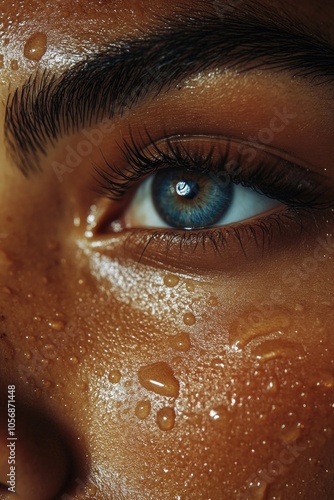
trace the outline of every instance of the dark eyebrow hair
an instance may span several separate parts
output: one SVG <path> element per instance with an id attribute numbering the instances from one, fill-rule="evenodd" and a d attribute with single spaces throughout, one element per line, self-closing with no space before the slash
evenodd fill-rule
<path id="1" fill-rule="evenodd" d="M 160 18 L 160 25 L 154 30 L 135 39 L 126 39 L 106 46 L 96 53 L 92 53 L 57 77 L 49 71 L 35 74 L 8 98 L 5 117 L 5 136 L 9 154 L 24 174 L 41 169 L 39 160 L 41 154 L 46 154 L 48 144 L 54 145 L 57 139 L 64 135 L 76 132 L 82 127 L 88 127 L 103 119 L 111 119 L 117 114 L 122 115 L 150 94 L 154 96 L 180 84 L 185 78 L 209 69 L 234 69 L 240 72 L 255 70 L 260 68 L 275 71 L 288 71 L 295 77 L 308 79 L 311 84 L 332 83 L 334 79 L 334 49 L 321 35 L 311 34 L 306 26 L 291 20 L 286 16 L 273 14 L 265 18 L 252 10 L 234 8 L 221 15 L 216 12 L 191 11 L 191 16 L 180 13 L 172 18 Z"/>

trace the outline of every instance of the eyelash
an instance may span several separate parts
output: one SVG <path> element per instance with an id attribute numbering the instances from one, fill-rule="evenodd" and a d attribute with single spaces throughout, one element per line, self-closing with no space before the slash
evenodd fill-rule
<path id="1" fill-rule="evenodd" d="M 324 187 L 324 177 L 310 172 L 304 168 L 259 150 L 259 154 L 267 155 L 267 161 L 252 161 L 245 170 L 243 166 L 245 162 L 241 147 L 237 158 L 231 154 L 232 139 L 225 139 L 226 144 L 224 152 L 219 154 L 216 160 L 216 143 L 207 151 L 198 147 L 191 150 L 180 136 L 166 138 L 163 149 L 160 142 L 155 142 L 146 129 L 146 136 L 151 146 L 147 147 L 142 137 L 137 142 L 130 133 L 130 140 L 125 142 L 121 149 L 126 166 L 124 169 L 110 163 L 104 158 L 104 168 L 96 168 L 99 194 L 114 201 L 122 201 L 141 181 L 161 168 L 185 168 L 189 170 L 213 174 L 218 176 L 225 175 L 235 184 L 253 188 L 257 192 L 286 205 L 287 209 L 246 224 L 241 223 L 231 226 L 216 227 L 199 230 L 149 230 L 149 240 L 145 243 L 144 252 L 152 241 L 161 239 L 166 245 L 167 250 L 173 245 L 178 244 L 181 252 L 186 248 L 195 251 L 198 245 L 204 247 L 208 242 L 219 253 L 221 248 L 225 248 L 227 237 L 232 234 L 240 244 L 245 254 L 243 239 L 251 237 L 259 247 L 257 229 L 262 235 L 262 249 L 266 241 L 270 244 L 273 234 L 273 226 L 277 225 L 280 231 L 285 221 L 295 221 L 303 231 L 303 214 L 314 218 L 314 211 L 327 209 L 334 206 L 334 199 L 322 200 L 329 190 Z M 234 164 L 233 173 L 228 167 Z M 268 166 L 268 158 L 270 158 L 272 165 Z M 238 166 L 236 174 L 234 165 Z M 244 146 L 250 148 L 249 144 Z"/>

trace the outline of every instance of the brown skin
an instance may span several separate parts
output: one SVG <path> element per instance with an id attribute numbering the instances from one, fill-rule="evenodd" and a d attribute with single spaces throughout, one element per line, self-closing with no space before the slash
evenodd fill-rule
<path id="1" fill-rule="evenodd" d="M 0 139 L 0 316 L 1 443 L 0 482 L 6 483 L 7 385 L 16 384 L 17 420 L 17 496 L 0 491 L 0 499 L 48 500 L 66 493 L 74 499 L 146 498 L 257 499 L 332 499 L 334 489 L 333 360 L 333 241 L 331 237 L 334 216 L 331 211 L 302 219 L 306 229 L 300 237 L 296 223 L 286 221 L 281 236 L 277 230 L 269 250 L 263 255 L 249 242 L 246 259 L 235 240 L 219 258 L 212 249 L 180 252 L 174 245 L 167 256 L 164 247 L 152 243 L 139 264 L 141 236 L 99 234 L 86 238 L 86 221 L 93 203 L 101 204 L 102 219 L 118 210 L 115 202 L 101 202 L 91 190 L 91 157 L 80 165 L 80 175 L 67 174 L 59 184 L 51 167 L 52 160 L 63 161 L 66 145 L 77 146 L 81 134 L 60 140 L 43 161 L 44 173 L 26 180 L 11 163 Z M 329 91 L 319 91 L 285 75 L 243 76 L 229 74 L 209 79 L 206 75 L 140 107 L 115 124 L 115 129 L 100 146 L 106 156 L 119 154 L 116 141 L 131 128 L 138 135 L 143 115 L 160 139 L 165 128 L 177 133 L 218 135 L 222 130 L 236 140 L 255 135 L 272 120 L 273 109 L 286 107 L 296 117 L 275 137 L 272 147 L 289 151 L 296 162 L 311 164 L 314 172 L 322 173 L 327 166 L 328 185 L 334 190 L 333 164 L 334 103 L 326 98 Z M 177 1 L 80 2 L 69 25 L 70 2 L 44 3 L 23 1 L 18 8 L 5 0 L 5 22 L 3 38 L 8 40 L 0 82 L 0 99 L 5 101 L 9 93 L 38 67 L 59 71 L 74 63 L 83 50 L 150 26 L 157 14 L 170 13 Z M 138 369 L 157 362 L 168 363 L 181 389 L 176 398 L 156 394 L 139 384 Z M 334 17 L 333 2 L 309 1 L 299 7 L 303 17 L 320 22 L 330 38 L 330 19 Z M 39 63 L 24 58 L 23 43 L 35 32 L 47 33 L 49 48 Z M 160 408 L 175 408 L 175 425 L 165 432 L 156 423 Z M 140 400 L 151 401 L 151 414 L 141 421 L 134 412 Z M 332 243 L 328 252 L 316 242 L 319 237 Z M 10 69 L 13 58 L 18 62 L 18 70 Z M 299 10 L 288 1 L 293 14 Z M 286 3 L 276 0 L 278 10 Z M 177 333 L 179 341 L 170 341 Z"/>

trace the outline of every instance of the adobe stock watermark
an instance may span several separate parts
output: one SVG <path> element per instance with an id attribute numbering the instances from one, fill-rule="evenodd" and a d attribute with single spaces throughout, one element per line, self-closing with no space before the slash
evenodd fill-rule
<path id="1" fill-rule="evenodd" d="M 264 489 L 264 490 L 277 480 L 280 476 L 284 476 L 292 465 L 297 461 L 300 456 L 317 445 L 323 446 L 333 435 L 333 430 L 329 427 L 324 434 L 317 434 L 312 440 L 312 442 L 304 442 L 289 444 L 284 447 L 277 457 L 269 462 L 266 468 L 259 470 L 248 478 L 242 492 L 237 495 L 236 500 L 250 500 L 249 489 L 258 488 Z"/>
<path id="2" fill-rule="evenodd" d="M 273 108 L 273 115 L 267 127 L 261 128 L 256 136 L 249 136 L 246 140 L 239 144 L 236 154 L 237 158 L 232 159 L 227 162 L 222 172 L 209 174 L 213 179 L 221 185 L 224 186 L 233 181 L 233 177 L 237 176 L 244 169 L 244 164 L 248 165 L 252 163 L 260 152 L 266 152 L 263 148 L 264 146 L 268 146 L 274 142 L 276 136 L 285 130 L 298 115 L 289 111 L 285 105 L 283 109 Z"/>
<path id="3" fill-rule="evenodd" d="M 110 120 L 104 119 L 95 128 L 82 130 L 80 134 L 84 137 L 76 144 L 75 148 L 68 145 L 65 147 L 66 155 L 63 162 L 53 161 L 52 166 L 53 169 L 59 182 L 63 182 L 64 175 L 72 173 L 82 162 L 87 157 L 92 153 L 94 149 L 99 147 L 106 136 L 110 135 L 115 129 L 115 124 L 111 123 Z"/>
<path id="4" fill-rule="evenodd" d="M 320 265 L 334 255 L 334 236 L 328 235 L 326 239 L 319 237 L 316 239 L 317 245 L 311 255 L 303 259 L 298 265 L 294 264 L 284 272 L 281 278 L 281 284 L 273 288 L 268 298 L 268 301 L 254 304 L 253 312 L 238 322 L 237 332 L 241 334 L 254 327 L 256 327 L 271 317 L 277 311 L 277 307 L 281 307 L 287 304 L 288 299 L 286 293 L 287 289 L 294 292 L 301 288 L 308 280 L 318 272 Z"/>

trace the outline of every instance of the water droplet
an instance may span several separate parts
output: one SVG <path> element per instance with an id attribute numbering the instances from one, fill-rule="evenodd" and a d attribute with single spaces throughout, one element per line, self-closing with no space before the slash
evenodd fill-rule
<path id="1" fill-rule="evenodd" d="M 159 362 L 140 368 L 138 375 L 140 384 L 148 390 L 156 393 L 163 396 L 177 397 L 179 394 L 179 382 L 175 377 L 171 368 L 167 363 L 163 362 Z"/>
<path id="2" fill-rule="evenodd" d="M 326 389 L 332 389 L 334 386 L 334 375 L 333 373 L 322 370 L 318 372 L 320 373 L 314 374 L 313 380 L 314 378 L 314 385 L 323 387 Z"/>
<path id="3" fill-rule="evenodd" d="M 142 400 L 138 402 L 135 409 L 135 413 L 137 417 L 138 418 L 142 420 L 148 417 L 150 413 L 151 409 L 151 405 L 150 401 L 146 400 Z"/>
<path id="4" fill-rule="evenodd" d="M 265 342 L 252 350 L 252 354 L 255 355 L 258 360 L 264 363 L 270 361 L 274 359 L 283 358 L 297 358 L 297 356 L 301 356 L 303 353 L 302 347 L 297 343 L 285 341 L 285 342 L 278 340 L 274 340 Z"/>
<path id="5" fill-rule="evenodd" d="M 188 312 L 184 314 L 183 319 L 184 324 L 188 325 L 186 326 L 191 326 L 195 324 L 196 323 L 196 319 L 193 313 L 189 312 Z"/>
<path id="6" fill-rule="evenodd" d="M 113 384 L 118 384 L 121 378 L 121 372 L 117 369 L 115 369 L 111 371 L 110 372 L 108 376 L 108 380 Z"/>
<path id="7" fill-rule="evenodd" d="M 11 69 L 11 70 L 16 71 L 17 71 L 19 67 L 18 62 L 17 60 L 12 60 L 10 65 Z"/>
<path id="8" fill-rule="evenodd" d="M 95 485 L 91 484 L 89 484 L 87 488 L 87 493 L 91 498 L 91 496 L 95 496 L 97 492 L 97 487 Z"/>
<path id="9" fill-rule="evenodd" d="M 52 386 L 52 382 L 49 380 L 43 379 L 42 382 L 43 387 L 47 389 L 51 387 Z"/>
<path id="10" fill-rule="evenodd" d="M 75 365 L 79 363 L 79 361 L 78 357 L 74 356 L 73 356 L 69 358 L 69 362 L 74 365 Z"/>
<path id="11" fill-rule="evenodd" d="M 41 32 L 37 32 L 32 35 L 27 41 L 24 47 L 24 55 L 27 59 L 35 61 L 39 61 L 45 53 L 47 48 L 47 39 L 46 34 Z"/>
<path id="12" fill-rule="evenodd" d="M 171 274 L 167 274 L 164 278 L 164 283 L 166 287 L 168 287 L 172 288 L 178 285 L 179 281 L 179 277 L 175 275 Z"/>
<path id="13" fill-rule="evenodd" d="M 221 405 L 217 407 L 211 410 L 210 409 L 209 415 L 212 421 L 216 424 L 221 426 L 225 426 L 227 422 L 228 416 L 228 412 L 225 406 Z"/>
<path id="14" fill-rule="evenodd" d="M 265 318 L 259 313 L 251 314 L 240 319 L 231 327 L 231 337 L 237 337 L 233 340 L 233 344 L 242 349 L 253 340 L 254 340 L 260 337 L 267 337 L 273 334 L 281 334 L 284 329 L 290 326 L 290 320 L 287 314 L 276 314 L 269 318 Z"/>
<path id="15" fill-rule="evenodd" d="M 276 376 L 272 376 L 270 380 L 268 380 L 267 386 L 266 388 L 269 394 L 275 395 L 278 393 L 279 389 L 279 384 L 278 380 Z"/>
<path id="16" fill-rule="evenodd" d="M 225 368 L 225 365 L 222 359 L 223 358 L 217 357 L 211 361 L 211 367 L 217 369 L 221 368 Z"/>
<path id="17" fill-rule="evenodd" d="M 170 338 L 170 344 L 173 349 L 179 351 L 188 352 L 191 346 L 191 344 L 189 334 L 185 332 L 182 332 Z"/>
<path id="18" fill-rule="evenodd" d="M 48 323 L 48 324 L 53 330 L 58 331 L 64 331 L 65 327 L 66 327 L 66 323 L 64 321 L 60 320 L 50 320 Z"/>
<path id="19" fill-rule="evenodd" d="M 26 351 L 24 354 L 24 357 L 28 360 L 30 360 L 32 357 L 32 353 L 30 351 Z"/>
<path id="20" fill-rule="evenodd" d="M 283 425 L 282 427 L 281 436 L 281 440 L 286 444 L 292 444 L 296 442 L 301 437 L 303 428 L 302 424 L 298 423 L 296 424 L 291 424 Z"/>
<path id="21" fill-rule="evenodd" d="M 186 285 L 186 290 L 189 292 L 194 292 L 195 288 L 194 283 L 192 282 L 187 282 Z"/>
<path id="22" fill-rule="evenodd" d="M 157 412 L 157 423 L 160 429 L 164 431 L 168 431 L 170 430 L 174 427 L 175 423 L 175 412 L 173 408 L 169 407 L 164 407 Z"/>

